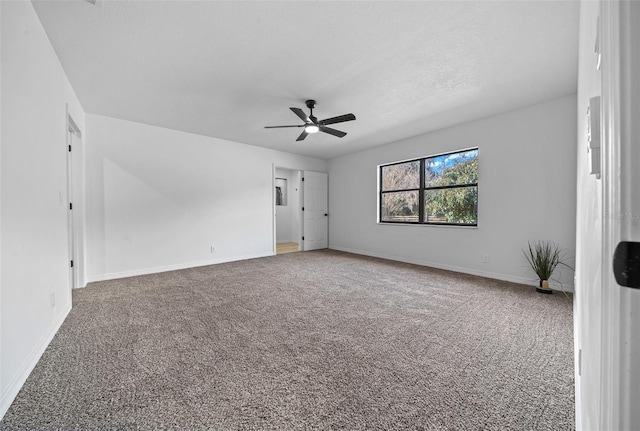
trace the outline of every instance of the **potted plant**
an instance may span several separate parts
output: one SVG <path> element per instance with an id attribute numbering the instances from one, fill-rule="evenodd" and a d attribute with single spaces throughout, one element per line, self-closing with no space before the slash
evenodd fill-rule
<path id="1" fill-rule="evenodd" d="M 539 287 L 535 288 L 538 292 L 551 294 L 553 292 L 549 286 L 549 281 L 556 268 L 560 265 L 572 269 L 569 265 L 564 262 L 567 257 L 559 245 L 551 241 L 537 241 L 532 244 L 528 242 L 528 250 L 523 250 L 523 253 L 532 270 L 536 273 L 540 281 Z"/>

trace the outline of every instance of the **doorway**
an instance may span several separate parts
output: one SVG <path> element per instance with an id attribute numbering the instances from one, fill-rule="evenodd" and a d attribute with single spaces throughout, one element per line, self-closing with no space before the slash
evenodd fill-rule
<path id="1" fill-rule="evenodd" d="M 84 220 L 83 189 L 82 134 L 77 124 L 70 115 L 67 115 L 67 144 L 65 149 L 67 153 L 67 208 L 69 267 L 69 276 L 70 290 L 79 287 L 84 287 Z"/>
<path id="2" fill-rule="evenodd" d="M 274 253 L 279 254 L 328 248 L 328 174 L 324 173 L 284 168 L 274 166 Z"/>
<path id="3" fill-rule="evenodd" d="M 275 232 L 276 254 L 281 254 L 295 252 L 302 250 L 302 221 L 301 213 L 302 191 L 301 185 L 302 171 L 283 168 L 275 168 L 274 190 L 275 204 Z"/>

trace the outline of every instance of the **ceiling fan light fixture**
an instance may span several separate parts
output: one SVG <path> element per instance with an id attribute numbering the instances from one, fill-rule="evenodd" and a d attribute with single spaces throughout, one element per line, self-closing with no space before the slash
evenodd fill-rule
<path id="1" fill-rule="evenodd" d="M 305 132 L 309 134 L 315 133 L 319 132 L 319 128 L 317 125 L 311 124 L 306 126 L 305 127 Z"/>

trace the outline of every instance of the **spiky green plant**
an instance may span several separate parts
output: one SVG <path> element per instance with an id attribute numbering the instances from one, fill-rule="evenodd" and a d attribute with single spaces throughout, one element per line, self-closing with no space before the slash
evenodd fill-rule
<path id="1" fill-rule="evenodd" d="M 537 275 L 541 281 L 550 279 L 557 266 L 561 265 L 571 269 L 569 265 L 564 262 L 566 256 L 561 247 L 557 244 L 551 241 L 537 241 L 532 244 L 528 242 L 528 250 L 523 250 L 524 255 L 531 268 Z"/>

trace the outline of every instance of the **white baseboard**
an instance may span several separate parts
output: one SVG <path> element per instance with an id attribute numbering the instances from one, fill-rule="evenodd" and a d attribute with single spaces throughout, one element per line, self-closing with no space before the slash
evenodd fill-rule
<path id="1" fill-rule="evenodd" d="M 267 253 L 260 253 L 238 256 L 227 258 L 223 258 L 192 262 L 148 268 L 94 275 L 90 275 L 86 278 L 88 283 L 102 281 L 145 275 L 164 272 L 186 269 L 235 261 L 245 260 L 269 256 L 273 256 L 273 252 Z"/>
<path id="2" fill-rule="evenodd" d="M 18 371 L 12 381 L 8 384 L 0 397 L 0 420 L 4 417 L 11 404 L 24 384 L 45 351 L 49 344 L 56 334 L 71 310 L 71 304 L 70 302 L 54 323 L 50 330 L 38 343 Z"/>
<path id="3" fill-rule="evenodd" d="M 484 277 L 494 279 L 533 286 L 537 286 L 538 281 L 535 279 L 527 279 L 523 277 L 514 276 L 509 274 L 505 274 L 490 272 L 450 265 L 443 264 L 424 260 L 395 256 L 383 253 L 379 253 L 362 250 L 358 250 L 345 247 L 339 247 L 331 246 L 330 248 L 334 250 L 374 257 L 386 259 L 435 268 Z M 573 285 L 561 285 L 558 283 L 551 282 L 551 285 L 554 290 L 573 292 L 574 288 Z"/>

